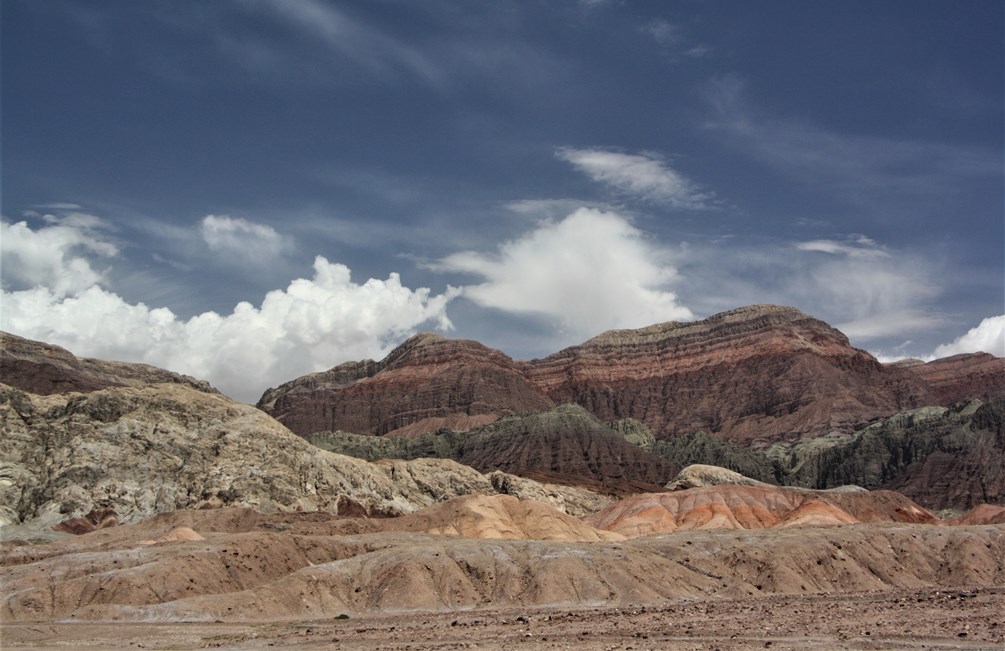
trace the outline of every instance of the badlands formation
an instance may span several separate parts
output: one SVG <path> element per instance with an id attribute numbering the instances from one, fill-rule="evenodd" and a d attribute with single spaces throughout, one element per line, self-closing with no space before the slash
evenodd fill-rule
<path id="1" fill-rule="evenodd" d="M 791 308 L 752 306 L 693 323 L 611 332 L 541 360 L 521 362 L 477 343 L 418 334 L 382 360 L 349 363 L 269 389 L 256 407 L 236 403 L 203 382 L 146 366 L 80 359 L 60 348 L 4 334 L 0 340 L 0 623 L 2 648 L 369 648 L 738 649 L 1005 648 L 1005 360 L 985 354 L 887 366 L 851 346 L 840 332 Z"/>

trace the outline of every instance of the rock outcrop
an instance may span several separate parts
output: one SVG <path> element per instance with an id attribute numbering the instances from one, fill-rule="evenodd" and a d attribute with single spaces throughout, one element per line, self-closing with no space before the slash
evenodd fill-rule
<path id="1" fill-rule="evenodd" d="M 745 485 L 750 486 L 765 485 L 765 483 L 725 468 L 704 464 L 693 464 L 682 469 L 671 482 L 667 484 L 667 489 L 671 491 L 726 484 Z"/>
<path id="2" fill-rule="evenodd" d="M 216 392 L 207 382 L 144 364 L 116 362 L 76 357 L 70 352 L 58 346 L 31 340 L 0 331 L 0 382 L 33 394 L 44 395 L 73 392 L 88 392 L 105 388 L 127 386 L 138 387 L 163 383 L 178 383 L 201 391 Z"/>
<path id="3" fill-rule="evenodd" d="M 855 433 L 845 441 L 823 446 L 808 442 L 809 452 L 796 445 L 779 461 L 786 470 L 785 483 L 821 488 L 852 484 L 870 489 L 883 488 L 898 491 L 933 510 L 950 509 L 966 510 L 983 503 L 1005 504 L 1005 399 L 1000 397 L 984 403 L 975 399 L 948 407 L 926 407 L 901 413 L 868 426 Z"/>
<path id="4" fill-rule="evenodd" d="M 932 524 L 940 522 L 935 515 L 898 493 L 890 491 L 815 491 L 786 487 L 725 483 L 721 485 L 687 489 L 675 492 L 629 496 L 611 505 L 586 520 L 595 527 L 633 537 L 698 529 L 759 529 L 777 526 L 894 522 Z"/>
<path id="5" fill-rule="evenodd" d="M 341 365 L 327 372 L 304 377 L 267 392 L 258 405 L 301 435 L 322 431 L 342 430 L 359 434 L 416 434 L 444 428 L 463 429 L 485 424 L 504 414 L 545 410 L 556 404 L 576 402 L 607 423 L 629 418 L 643 422 L 661 440 L 700 431 L 750 447 L 811 438 L 834 432 L 852 432 L 858 425 L 923 405 L 946 405 L 969 396 L 1005 395 L 1005 360 L 987 355 L 966 356 L 919 365 L 883 365 L 866 352 L 853 347 L 841 332 L 792 308 L 757 304 L 690 323 L 666 323 L 635 330 L 614 330 L 542 359 L 520 362 L 471 341 L 451 341 L 435 335 L 420 335 L 411 339 L 380 362 L 365 361 Z"/>
<path id="6" fill-rule="evenodd" d="M 111 510 L 121 523 L 176 509 L 242 505 L 265 511 L 300 510 L 394 515 L 409 512 L 452 497 L 468 494 L 495 494 L 508 483 L 449 460 L 431 459 L 374 463 L 317 449 L 256 408 L 233 401 L 220 394 L 202 392 L 183 384 L 161 384 L 142 387 L 107 388 L 84 394 L 37 396 L 0 384 L 0 502 L 0 526 L 33 521 L 49 526 L 98 510 Z M 587 505 L 587 490 L 540 487 L 541 496 L 555 495 L 555 505 Z M 607 500 L 595 495 L 597 507 Z"/>
<path id="7" fill-rule="evenodd" d="M 298 434 L 338 430 L 375 435 L 430 432 L 445 427 L 465 429 L 491 422 L 503 414 L 547 410 L 554 403 L 529 383 L 520 365 L 501 352 L 472 341 L 448 340 L 435 334 L 420 334 L 409 339 L 380 362 L 367 361 L 346 363 L 327 371 L 302 377 L 265 392 L 257 405 Z"/>
<path id="8" fill-rule="evenodd" d="M 1005 359 L 986 353 L 956 355 L 924 363 L 902 365 L 903 369 L 921 379 L 934 399 L 930 404 L 946 406 L 967 398 L 976 398 L 984 400 L 1005 396 Z"/>
<path id="9" fill-rule="evenodd" d="M 504 416 L 498 421 L 463 432 L 444 430 L 412 437 L 378 437 L 340 433 L 320 433 L 307 435 L 306 439 L 324 449 L 373 460 L 392 458 L 411 459 L 426 457 L 450 458 L 484 472 L 500 471 L 555 483 L 587 486 L 595 491 L 616 495 L 658 490 L 676 470 L 669 462 L 627 441 L 622 433 L 605 424 L 578 405 L 566 404 L 547 411 L 533 414 Z"/>

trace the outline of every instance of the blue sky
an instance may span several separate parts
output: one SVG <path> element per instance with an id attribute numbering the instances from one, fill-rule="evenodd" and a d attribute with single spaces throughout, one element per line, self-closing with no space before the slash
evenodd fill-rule
<path id="1" fill-rule="evenodd" d="M 256 0 L 213 1 L 2 0 L 2 329 L 66 346 L 80 355 L 148 362 L 203 377 L 237 398 L 254 401 L 266 387 L 350 359 L 381 356 L 414 331 L 435 330 L 484 342 L 520 359 L 545 355 L 610 328 L 698 318 L 751 303 L 789 303 L 842 329 L 856 345 L 886 359 L 986 350 L 1005 356 L 1005 226 L 1003 191 L 1005 4 L 995 1 L 634 2 L 630 0 L 519 2 Z"/>

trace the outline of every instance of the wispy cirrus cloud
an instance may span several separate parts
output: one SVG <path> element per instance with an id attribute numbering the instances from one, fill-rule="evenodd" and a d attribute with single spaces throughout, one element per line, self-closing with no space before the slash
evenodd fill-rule
<path id="1" fill-rule="evenodd" d="M 792 246 L 801 251 L 826 253 L 834 255 L 842 255 L 854 258 L 865 258 L 890 257 L 889 252 L 879 245 L 872 239 L 860 234 L 855 234 L 840 240 L 828 239 L 822 239 L 797 242 Z"/>
<path id="2" fill-rule="evenodd" d="M 859 345 L 889 337 L 912 337 L 928 332 L 945 323 L 945 316 L 935 306 L 944 289 L 941 261 L 914 251 L 904 250 L 878 243 L 863 235 L 849 235 L 826 240 L 785 241 L 772 238 L 723 240 L 719 242 L 694 242 L 681 246 L 675 257 L 685 281 L 678 286 L 682 301 L 700 314 L 706 315 L 750 303 L 770 303 L 792 305 L 837 327 Z"/>
<path id="3" fill-rule="evenodd" d="M 811 182 L 818 187 L 827 188 L 859 203 L 874 202 L 878 197 L 896 194 L 921 197 L 957 193 L 964 184 L 960 181 L 980 178 L 995 179 L 1001 175 L 1000 153 L 994 148 L 913 139 L 839 133 L 801 119 L 765 117 L 751 107 L 746 98 L 745 81 L 735 76 L 725 76 L 710 83 L 707 98 L 716 114 L 704 126 L 743 152 L 791 176 Z"/>
<path id="4" fill-rule="evenodd" d="M 436 85 L 442 83 L 442 74 L 439 68 L 426 56 L 418 50 L 372 26 L 351 16 L 334 5 L 316 0 L 297 0 L 293 2 L 251 2 L 246 6 L 278 18 L 303 34 L 320 42 L 327 48 L 372 73 L 386 76 L 402 71 Z"/>
<path id="5" fill-rule="evenodd" d="M 557 157 L 570 163 L 575 168 L 592 179 L 628 196 L 649 202 L 678 208 L 698 210 L 713 207 L 719 203 L 713 193 L 702 190 L 700 186 L 672 168 L 660 158 L 651 154 L 630 154 L 604 149 L 582 149 L 566 147 L 556 150 Z"/>

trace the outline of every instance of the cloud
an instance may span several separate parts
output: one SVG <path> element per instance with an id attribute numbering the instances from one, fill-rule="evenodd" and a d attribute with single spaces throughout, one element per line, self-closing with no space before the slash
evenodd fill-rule
<path id="1" fill-rule="evenodd" d="M 676 271 L 666 263 L 666 253 L 648 243 L 643 233 L 618 214 L 581 207 L 560 221 L 543 221 L 532 231 L 517 239 L 503 243 L 495 255 L 470 251 L 452 254 L 433 266 L 436 270 L 468 273 L 485 278 L 485 283 L 463 287 L 463 295 L 480 306 L 512 312 L 543 316 L 555 320 L 565 334 L 575 337 L 591 336 L 604 329 L 639 327 L 662 321 L 693 318 L 690 310 L 679 303 L 668 285 L 676 279 Z"/>
<path id="2" fill-rule="evenodd" d="M 397 39 L 348 15 L 331 4 L 313 0 L 297 0 L 284 2 L 250 2 L 245 5 L 278 18 L 307 38 L 316 40 L 341 57 L 349 60 L 372 76 L 388 77 L 403 72 L 436 86 L 443 82 L 442 72 L 426 56 Z M 250 48 L 238 48 L 245 52 Z"/>
<path id="3" fill-rule="evenodd" d="M 679 287 L 682 301 L 701 314 L 709 314 L 750 303 L 774 303 L 794 306 L 835 326 L 857 343 L 932 330 L 944 323 L 944 317 L 931 307 L 942 291 L 941 260 L 882 245 L 861 234 L 830 239 L 795 242 L 742 239 L 684 245 L 676 256 L 681 272 L 689 281 Z"/>
<path id="4" fill-rule="evenodd" d="M 201 221 L 200 230 L 203 239 L 212 251 L 224 254 L 234 260 L 250 263 L 259 264 L 264 260 L 276 258 L 292 249 L 291 242 L 270 226 L 251 222 L 244 219 L 225 216 L 208 215 Z"/>
<path id="5" fill-rule="evenodd" d="M 940 323 L 940 318 L 927 311 L 924 306 L 939 293 L 938 287 L 931 275 L 935 265 L 913 256 L 901 253 L 895 255 L 879 247 L 867 237 L 853 236 L 842 242 L 827 240 L 797 243 L 795 248 L 808 253 L 826 253 L 828 258 L 821 260 L 812 256 L 792 261 L 798 270 L 789 285 L 790 291 L 804 301 L 822 306 L 839 329 L 851 338 L 864 341 L 930 327 Z"/>
<path id="6" fill-rule="evenodd" d="M 642 25 L 641 31 L 649 35 L 662 45 L 669 45 L 679 43 L 682 39 L 682 35 L 681 30 L 678 26 L 660 18 L 655 18 Z"/>
<path id="7" fill-rule="evenodd" d="M 1005 315 L 984 318 L 980 324 L 950 343 L 938 346 L 934 352 L 933 358 L 940 358 L 963 353 L 987 352 L 1000 357 L 1005 357 Z"/>
<path id="8" fill-rule="evenodd" d="M 602 183 L 620 192 L 654 203 L 669 205 L 676 208 L 703 209 L 712 207 L 717 201 L 712 193 L 702 191 L 697 185 L 665 164 L 661 159 L 648 155 L 622 153 L 600 149 L 586 149 L 560 148 L 555 155 L 568 162 L 595 181 Z"/>
<path id="9" fill-rule="evenodd" d="M 38 260 L 37 282 L 28 289 L 3 292 L 0 325 L 5 331 L 60 345 L 82 356 L 146 363 L 205 379 L 224 392 L 241 400 L 255 401 L 266 387 L 348 360 L 383 357 L 395 345 L 424 325 L 451 329 L 445 306 L 459 293 L 454 288 L 435 296 L 426 288 L 412 290 L 402 285 L 398 273 L 359 284 L 352 281 L 349 268 L 317 256 L 312 279 L 295 279 L 284 289 L 268 292 L 258 307 L 241 301 L 228 316 L 208 311 L 183 321 L 168 308 L 129 303 L 100 284 L 102 278 L 83 257 L 67 257 L 66 250 L 82 246 L 86 252 L 112 257 L 116 251 L 105 243 L 88 239 L 86 232 L 64 226 L 43 228 L 34 233 L 22 222 L 11 227 L 14 237 L 9 237 L 6 224 L 3 238 L 5 273 L 10 267 L 10 257 Z M 58 274 L 76 269 L 85 273 L 70 287 L 64 287 Z"/>
<path id="10" fill-rule="evenodd" d="M 958 193 L 976 178 L 996 179 L 1001 173 L 1000 153 L 993 148 L 904 139 L 838 133 L 809 122 L 790 118 L 771 119 L 761 116 L 747 104 L 743 79 L 730 75 L 712 81 L 706 96 L 716 115 L 704 125 L 739 151 L 789 175 L 831 190 L 862 205 L 873 205 L 878 197 L 897 193 L 914 197 L 944 196 Z"/>
<path id="11" fill-rule="evenodd" d="M 830 240 L 826 239 L 798 242 L 793 245 L 800 251 L 821 252 L 833 255 L 843 255 L 854 258 L 864 258 L 889 257 L 889 253 L 878 246 L 875 241 L 862 235 L 853 235 L 843 241 Z"/>
<path id="12" fill-rule="evenodd" d="M 47 215 L 41 217 L 48 225 L 34 231 L 23 221 L 14 223 L 0 222 L 0 257 L 5 288 L 11 283 L 18 287 L 46 286 L 58 296 L 75 294 L 102 280 L 103 272 L 94 269 L 85 255 L 91 254 L 106 258 L 114 257 L 118 252 L 117 247 L 102 234 L 103 223 L 96 217 L 80 213 L 75 213 L 63 218 Z"/>

